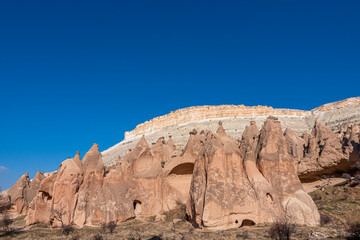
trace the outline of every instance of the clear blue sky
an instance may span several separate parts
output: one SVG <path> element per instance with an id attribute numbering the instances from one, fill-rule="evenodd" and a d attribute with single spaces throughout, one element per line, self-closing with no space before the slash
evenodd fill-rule
<path id="1" fill-rule="evenodd" d="M 177 109 L 197 105 L 241 104 L 250 105 L 268 105 L 279 108 L 292 108 L 308 110 L 326 103 L 360 95 L 359 79 L 360 75 L 360 1 L 304 0 L 264 1 L 159 1 L 31 1 L 3 0 L 0 4 L 0 187 L 9 188 L 27 170 L 32 178 L 37 170 L 51 171 L 57 170 L 60 162 L 80 150 L 82 157 L 95 141 L 104 150 L 122 140 L 124 131 L 132 130 L 137 124 Z"/>

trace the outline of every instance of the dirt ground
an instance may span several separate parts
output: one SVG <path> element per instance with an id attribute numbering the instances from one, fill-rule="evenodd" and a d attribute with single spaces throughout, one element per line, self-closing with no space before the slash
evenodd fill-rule
<path id="1" fill-rule="evenodd" d="M 190 223 L 185 220 L 184 207 L 165 213 L 161 221 L 151 217 L 147 219 L 139 220 L 135 219 L 127 222 L 118 224 L 112 234 L 107 229 L 104 233 L 100 228 L 85 227 L 76 229 L 68 235 L 64 235 L 60 229 L 52 229 L 45 225 L 40 224 L 29 227 L 25 227 L 25 216 L 17 217 L 11 225 L 12 231 L 5 232 L 0 230 L 0 239 L 95 239 L 105 239 L 109 240 L 116 239 L 124 239 L 128 240 L 143 239 L 202 239 L 206 240 L 219 239 L 271 239 L 269 232 L 270 224 L 261 224 L 222 231 L 209 232 L 194 228 Z M 295 226 L 295 233 L 292 234 L 291 239 L 344 239 L 347 233 L 346 228 L 348 223 L 360 221 L 360 185 L 354 186 L 353 181 L 336 181 L 331 184 L 324 184 L 318 185 L 317 190 L 310 192 L 311 197 L 313 198 L 318 207 L 319 211 L 323 218 L 322 225 L 317 227 Z"/>

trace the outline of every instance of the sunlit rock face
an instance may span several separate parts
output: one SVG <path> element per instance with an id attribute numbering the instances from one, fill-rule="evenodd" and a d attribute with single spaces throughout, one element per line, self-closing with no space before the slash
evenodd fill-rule
<path id="1" fill-rule="evenodd" d="M 227 135 L 221 125 L 216 133 L 207 132 L 203 149 L 196 160 L 187 208 L 191 221 L 197 226 L 209 229 L 224 229 L 238 227 L 249 224 L 272 222 L 286 214 L 293 222 L 310 225 L 318 225 L 320 217 L 317 208 L 309 195 L 304 191 L 297 175 L 294 162 L 287 152 L 286 140 L 282 132 L 280 124 L 275 118 L 268 118 L 259 133 L 254 123 L 246 129 L 239 149 L 238 145 Z"/>
<path id="2" fill-rule="evenodd" d="M 299 179 L 305 182 L 316 180 L 321 176 L 342 173 L 360 166 L 359 127 L 351 123 L 342 125 L 337 132 L 319 120 L 314 121 L 309 131 L 302 133 L 282 124 L 280 117 L 266 117 L 260 124 L 248 119 L 247 125 L 241 132 L 241 136 L 235 139 L 227 129 L 240 129 L 233 127 L 236 122 L 223 121 L 216 123 L 217 130 L 210 131 L 199 128 L 190 129 L 187 133 L 187 141 L 183 148 L 179 148 L 174 137 L 170 137 L 165 134 L 149 144 L 148 137 L 144 135 L 136 141 L 136 145 L 123 156 L 118 153 L 116 164 L 109 167 L 105 166 L 103 153 L 99 152 L 98 144 L 94 144 L 81 161 L 79 152 L 71 159 L 65 160 L 59 167 L 58 171 L 48 174 L 38 173 L 32 181 L 26 173 L 0 200 L 11 203 L 11 211 L 21 214 L 27 214 L 26 224 L 44 223 L 59 226 L 63 224 L 84 225 L 94 226 L 112 221 L 122 222 L 135 218 L 146 218 L 152 216 L 159 216 L 164 212 L 175 208 L 179 205 L 186 205 L 188 218 L 194 226 L 211 230 L 224 229 L 274 221 L 286 215 L 295 223 L 310 225 L 319 224 L 319 215 L 317 209 L 309 195 L 303 189 Z M 62 212 L 62 222 L 55 215 Z M 346 108 L 350 105 L 341 105 L 339 109 Z M 338 105 L 331 105 L 332 109 Z"/>
<path id="3" fill-rule="evenodd" d="M 274 221 L 286 213 L 294 222 L 315 226 L 319 221 L 319 215 L 316 207 L 309 196 L 304 192 L 296 173 L 297 162 L 288 152 L 288 144 L 278 121 L 272 118 L 268 118 L 260 132 L 253 121 L 245 130 L 241 141 L 236 141 L 227 135 L 221 123 L 215 133 L 208 131 L 191 131 L 187 145 L 180 154 L 171 138 L 167 141 L 162 137 L 150 147 L 145 138 L 141 138 L 134 150 L 129 152 L 116 166 L 110 169 L 105 168 L 101 159 L 101 155 L 95 143 L 81 161 L 78 152 L 74 158 L 65 160 L 60 166 L 58 171 L 42 181 L 35 197 L 29 207 L 27 221 L 29 225 L 40 222 L 60 227 L 61 223 L 54 213 L 63 212 L 62 217 L 63 224 L 73 224 L 79 226 L 89 225 L 91 226 L 112 221 L 122 222 L 135 218 L 145 218 L 151 216 L 157 216 L 182 204 L 186 205 L 189 220 L 197 227 L 209 229 L 225 229 L 247 225 Z"/>
<path id="4" fill-rule="evenodd" d="M 41 181 L 45 178 L 42 172 L 38 171 L 33 180 L 30 180 L 29 175 L 28 173 L 27 173 L 20 177 L 20 179 L 7 191 L 7 195 L 9 196 L 11 202 L 12 208 L 11 206 L 11 211 L 16 214 L 23 214 L 27 213 L 29 205 L 35 196 L 39 187 Z"/>
<path id="5" fill-rule="evenodd" d="M 73 159 L 66 159 L 60 166 L 58 171 L 41 182 L 38 192 L 31 204 L 28 213 L 27 221 L 29 225 L 40 222 L 49 223 L 54 226 L 60 226 L 61 222 L 55 217 L 54 212 L 63 212 L 63 224 L 73 224 L 78 226 L 95 225 L 112 221 L 121 222 L 135 218 L 144 218 L 158 215 L 163 212 L 171 210 L 180 204 L 185 204 L 187 199 L 195 160 L 201 145 L 201 136 L 192 133 L 188 144 L 182 155 L 177 151 L 171 139 L 166 142 L 163 137 L 150 147 L 144 137 L 140 140 L 135 148 L 112 169 L 105 169 L 101 160 L 101 155 L 96 144 L 89 150 L 81 161 L 78 152 Z"/>
<path id="6" fill-rule="evenodd" d="M 250 121 L 254 121 L 260 128 L 268 116 L 276 116 L 281 123 L 283 132 L 287 128 L 292 129 L 297 135 L 301 135 L 306 131 L 311 132 L 316 120 L 327 125 L 333 131 L 337 132 L 342 127 L 348 124 L 360 126 L 360 97 L 346 99 L 338 102 L 326 104 L 310 111 L 305 111 L 289 109 L 280 109 L 264 106 L 258 106 L 250 107 L 242 105 L 199 106 L 180 109 L 163 116 L 158 117 L 140 124 L 133 130 L 125 133 L 125 139 L 114 146 L 102 152 L 102 159 L 105 166 L 115 165 L 119 155 L 122 159 L 127 154 L 129 149 L 133 149 L 142 136 L 144 135 L 149 143 L 154 143 L 161 137 L 165 137 L 172 136 L 172 140 L 178 149 L 182 149 L 186 145 L 188 138 L 188 132 L 195 128 L 201 130 L 216 131 L 218 121 L 222 121 L 224 129 L 229 136 L 237 140 L 241 139 L 243 132 Z"/>

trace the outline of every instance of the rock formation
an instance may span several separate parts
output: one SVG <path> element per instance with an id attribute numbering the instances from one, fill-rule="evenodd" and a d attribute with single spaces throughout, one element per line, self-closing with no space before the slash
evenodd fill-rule
<path id="1" fill-rule="evenodd" d="M 12 211 L 19 214 L 23 214 L 27 212 L 27 209 L 29 205 L 35 196 L 38 189 L 41 181 L 45 178 L 42 172 L 38 171 L 33 180 L 31 182 L 28 173 L 24 174 L 8 191 L 7 193 L 10 198 L 11 203 L 12 207 Z"/>
<path id="2" fill-rule="evenodd" d="M 283 129 L 290 128 L 300 136 L 306 131 L 311 131 L 314 125 L 316 120 L 325 124 L 332 130 L 336 132 L 347 124 L 357 125 L 360 126 L 360 97 L 346 99 L 341 101 L 323 105 L 310 111 L 306 111 L 287 109 L 275 109 L 271 107 L 263 106 L 248 107 L 243 105 L 199 106 L 181 109 L 138 125 L 134 130 L 125 133 L 125 139 L 114 146 L 102 152 L 102 159 L 105 166 L 115 165 L 119 155 L 122 158 L 126 155 L 129 149 L 133 149 L 143 134 L 150 143 L 154 143 L 158 138 L 171 135 L 174 143 L 178 149 L 182 149 L 186 145 L 188 136 L 187 133 L 195 128 L 203 130 L 216 131 L 218 121 L 222 121 L 226 132 L 230 136 L 235 139 L 241 139 L 243 131 L 250 121 L 255 121 L 260 128 L 268 116 L 274 116 L 278 118 L 282 125 Z"/>
<path id="3" fill-rule="evenodd" d="M 283 135 L 280 124 L 276 119 L 268 117 L 260 133 L 253 122 L 245 131 L 240 149 L 226 133 L 221 125 L 216 133 L 207 132 L 204 146 L 195 163 L 194 172 L 191 184 L 189 201 L 187 208 L 189 216 L 194 225 L 211 229 L 224 229 L 262 222 L 272 222 L 286 214 L 296 223 L 312 225 L 318 224 L 320 217 L 316 207 L 310 196 L 304 191 L 297 176 L 293 159 L 289 155 L 287 151 L 286 139 Z"/>
<path id="4" fill-rule="evenodd" d="M 291 221 L 301 224 L 314 225 L 319 224 L 319 214 L 313 201 L 303 189 L 300 180 L 304 182 L 312 181 L 324 175 L 340 174 L 360 167 L 360 132 L 358 126 L 352 122 L 341 126 L 337 132 L 319 120 L 314 120 L 311 130 L 302 133 L 289 127 L 291 121 L 295 122 L 310 113 L 280 110 L 286 115 L 291 115 L 292 120 L 288 119 L 284 129 L 279 122 L 285 117 L 267 117 L 262 124 L 257 125 L 259 118 L 254 121 L 247 118 L 250 124 L 236 134 L 242 134 L 240 138 L 234 139 L 234 135 L 227 132 L 229 128 L 234 134 L 234 122 L 225 121 L 218 124 L 216 132 L 202 129 L 203 125 L 194 125 L 189 131 L 187 142 L 182 150 L 172 136 L 160 137 L 149 145 L 146 136 L 139 138 L 135 146 L 127 150 L 126 155 L 121 154 L 116 147 L 111 150 L 112 158 L 116 156 L 116 164 L 111 166 L 104 161 L 104 152 L 100 154 L 98 145 L 94 144 L 81 161 L 79 152 L 71 159 L 66 159 L 59 167 L 58 171 L 45 175 L 39 171 L 32 181 L 27 174 L 23 175 L 7 193 L 2 194 L 1 202 L 11 202 L 11 211 L 20 214 L 27 214 L 26 224 L 44 223 L 58 226 L 72 224 L 77 226 L 98 225 L 112 221 L 123 222 L 130 219 L 157 216 L 180 205 L 186 205 L 187 216 L 194 226 L 207 229 L 224 229 L 267 222 L 273 222 L 284 216 L 289 217 Z M 349 101 L 344 101 L 315 111 L 338 111 L 349 108 Z M 254 114 L 253 110 L 267 113 L 270 108 L 258 108 L 250 109 L 240 108 L 248 114 Z M 237 112 L 231 107 L 226 107 L 224 111 L 231 115 Z"/>
<path id="5" fill-rule="evenodd" d="M 65 160 L 60 166 L 58 172 L 45 179 L 41 184 L 37 196 L 30 205 L 27 221 L 28 225 L 40 222 L 58 226 L 62 223 L 54 216 L 54 212 L 62 212 L 62 218 L 63 224 L 74 224 L 78 226 L 89 225 L 98 225 L 103 222 L 116 221 L 124 221 L 137 217 L 145 217 L 158 215 L 162 212 L 174 208 L 177 204 L 186 202 L 188 191 L 184 190 L 184 186 L 190 186 L 192 171 L 197 149 L 200 144 L 198 137 L 193 136 L 188 147 L 180 157 L 171 140 L 166 142 L 162 137 L 150 148 L 143 137 L 134 149 L 112 169 L 106 171 L 101 160 L 101 155 L 96 144 L 85 154 L 84 158 L 80 161 L 78 152 L 74 158 Z"/>
<path id="6" fill-rule="evenodd" d="M 95 225 L 112 221 L 121 222 L 134 218 L 142 218 L 159 215 L 174 208 L 180 204 L 186 204 L 186 209 L 189 219 L 195 226 L 208 229 L 222 229 L 275 221 L 285 215 L 298 224 L 315 225 L 319 223 L 319 215 L 315 204 L 303 189 L 298 176 L 324 171 L 337 165 L 341 161 L 358 150 L 358 136 L 356 128 L 347 129 L 341 136 L 343 140 L 339 141 L 325 125 L 316 122 L 313 132 L 299 137 L 290 128 L 283 132 L 279 121 L 273 117 L 269 117 L 259 132 L 255 122 L 251 122 L 244 132 L 240 143 L 229 137 L 220 122 L 217 132 L 192 130 L 187 144 L 182 153 L 178 152 L 171 138 L 166 141 L 162 137 L 150 147 L 143 136 L 134 148 L 110 170 L 104 167 L 99 150 L 96 143 L 81 160 L 78 152 L 73 159 L 67 159 L 60 165 L 59 170 L 41 181 L 36 196 L 29 206 L 27 224 L 48 223 L 57 226 L 64 224 L 73 224 L 78 226 Z M 28 184 L 25 175 L 15 186 L 22 186 Z M 310 168 L 309 161 L 315 161 L 315 168 Z M 55 215 L 62 212 L 61 222 Z M 329 162 L 321 161 L 322 157 L 329 159 Z M 308 166 L 305 171 L 301 170 L 304 166 Z"/>
<path id="7" fill-rule="evenodd" d="M 290 128 L 285 131 L 285 137 L 287 141 L 288 153 L 297 161 L 297 171 L 300 178 L 305 181 L 310 181 L 315 179 L 322 175 L 334 174 L 348 171 L 357 166 L 355 166 L 360 159 L 359 151 L 360 151 L 358 134 L 359 136 L 360 133 L 357 126 L 349 126 L 341 133 L 337 136 L 329 127 L 322 123 L 316 121 L 311 133 L 305 132 L 302 137 L 297 136 Z"/>
<path id="8" fill-rule="evenodd" d="M 26 219 L 26 223 L 30 225 L 32 223 L 41 223 L 50 224 L 52 216 L 53 205 L 52 204 L 54 193 L 54 184 L 58 174 L 57 172 L 53 173 L 42 181 L 41 182 L 39 188 L 35 197 L 29 205 L 28 214 Z"/>

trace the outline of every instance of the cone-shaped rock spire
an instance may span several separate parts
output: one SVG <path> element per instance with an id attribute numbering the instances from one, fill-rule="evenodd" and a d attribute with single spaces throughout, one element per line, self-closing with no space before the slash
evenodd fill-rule
<path id="1" fill-rule="evenodd" d="M 81 168 L 81 164 L 80 153 L 81 152 L 77 151 L 73 159 L 73 160 L 79 168 Z"/>
<path id="2" fill-rule="evenodd" d="M 94 143 L 92 147 L 90 149 L 85 155 L 82 161 L 81 162 L 82 168 L 84 173 L 87 173 L 96 170 L 99 163 L 101 163 L 102 165 L 101 154 L 99 151 L 98 144 Z"/>
<path id="3" fill-rule="evenodd" d="M 144 149 L 149 148 L 149 146 L 146 140 L 144 135 L 143 135 L 137 144 L 135 148 L 135 149 L 139 148 Z"/>
<path id="4" fill-rule="evenodd" d="M 224 129 L 221 121 L 219 121 L 218 124 L 219 126 L 216 133 L 219 134 L 225 134 L 225 130 Z"/>

